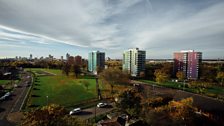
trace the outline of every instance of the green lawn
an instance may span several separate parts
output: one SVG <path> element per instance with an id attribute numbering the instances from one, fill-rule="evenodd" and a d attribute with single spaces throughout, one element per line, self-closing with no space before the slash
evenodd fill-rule
<path id="1" fill-rule="evenodd" d="M 72 75 L 68 77 L 62 74 L 61 70 L 49 69 L 42 69 L 36 68 L 38 69 L 31 69 L 37 76 L 36 80 L 35 80 L 33 88 L 31 92 L 30 98 L 28 104 L 32 106 L 42 106 L 47 104 L 47 102 L 49 103 L 53 103 L 62 105 L 66 107 L 72 106 L 82 101 L 92 99 L 96 97 L 95 80 L 95 79 L 87 77 L 82 77 L 82 79 L 75 79 Z M 39 76 L 42 75 L 41 72 L 42 71 L 48 72 L 56 74 L 55 76 Z M 80 82 L 83 80 L 87 80 L 90 84 L 87 91 L 85 86 Z"/>
<path id="2" fill-rule="evenodd" d="M 0 80 L 0 85 L 3 85 L 8 83 L 12 80 Z"/>
<path id="3" fill-rule="evenodd" d="M 154 81 L 148 80 L 140 80 L 138 81 L 144 82 L 150 84 L 154 84 L 167 87 L 172 88 L 182 88 L 183 86 L 183 84 L 178 82 L 165 82 L 160 84 Z"/>

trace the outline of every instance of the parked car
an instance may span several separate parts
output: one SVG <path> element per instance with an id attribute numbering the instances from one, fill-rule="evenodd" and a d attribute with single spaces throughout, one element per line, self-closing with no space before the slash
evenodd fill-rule
<path id="1" fill-rule="evenodd" d="M 76 108 L 72 110 L 71 110 L 69 114 L 72 115 L 77 114 L 81 112 L 81 108 Z"/>
<path id="2" fill-rule="evenodd" d="M 16 84 L 14 84 L 14 87 L 17 88 L 19 86 Z"/>
<path id="3" fill-rule="evenodd" d="M 12 93 L 8 92 L 3 96 L 9 97 L 11 94 Z"/>
<path id="4" fill-rule="evenodd" d="M 5 94 L 4 96 L 0 97 L 0 101 L 2 101 L 6 99 L 6 98 Z"/>
<path id="5" fill-rule="evenodd" d="M 106 103 L 98 103 L 97 106 L 98 108 L 102 108 L 108 106 L 108 104 Z"/>
<path id="6" fill-rule="evenodd" d="M 126 114 L 122 114 L 118 116 L 125 120 L 128 119 L 128 115 Z"/>

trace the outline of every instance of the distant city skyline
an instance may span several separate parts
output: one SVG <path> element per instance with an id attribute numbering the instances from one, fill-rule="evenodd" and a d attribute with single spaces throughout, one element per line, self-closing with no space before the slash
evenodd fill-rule
<path id="1" fill-rule="evenodd" d="M 89 52 L 98 50 L 106 53 L 105 56 L 114 59 L 122 59 L 122 54 L 124 50 L 138 47 L 139 48 L 146 51 L 146 59 L 173 59 L 173 52 L 181 50 L 196 50 L 203 53 L 203 59 L 224 59 L 224 19 L 223 15 L 224 11 L 224 1 L 220 0 L 168 0 L 165 2 L 162 0 L 100 0 L 93 1 L 89 0 L 77 0 L 73 1 L 65 0 L 58 1 L 46 0 L 41 0 L 37 1 L 31 0 L 23 0 L 19 1 L 11 0 L 0 0 L 0 58 L 14 58 L 18 56 L 29 58 L 31 53 L 33 58 L 42 56 L 46 57 L 50 54 L 57 58 L 66 57 L 66 52 L 73 56 L 80 55 L 87 60 Z"/>

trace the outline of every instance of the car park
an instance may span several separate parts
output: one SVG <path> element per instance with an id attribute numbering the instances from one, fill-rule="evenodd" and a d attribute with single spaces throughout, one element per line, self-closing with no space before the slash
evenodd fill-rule
<path id="1" fill-rule="evenodd" d="M 72 110 L 71 110 L 69 114 L 72 115 L 77 114 L 81 112 L 81 108 L 76 108 Z"/>

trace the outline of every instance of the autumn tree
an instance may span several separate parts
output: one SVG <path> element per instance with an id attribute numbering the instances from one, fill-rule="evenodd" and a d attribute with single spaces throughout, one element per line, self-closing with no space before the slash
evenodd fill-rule
<path id="1" fill-rule="evenodd" d="M 173 66 L 172 63 L 164 63 L 162 66 L 161 71 L 163 71 L 165 73 L 170 76 L 172 73 Z"/>
<path id="2" fill-rule="evenodd" d="M 70 68 L 71 70 L 71 65 L 70 64 L 66 62 L 65 64 L 64 62 L 62 69 L 62 73 L 66 74 L 66 76 L 69 76 Z"/>
<path id="3" fill-rule="evenodd" d="M 150 111 L 145 113 L 145 117 L 144 117 L 146 121 L 149 125 L 190 125 L 194 124 L 194 120 L 196 116 L 195 112 L 196 110 L 197 109 L 193 107 L 193 99 L 191 98 L 187 98 L 179 101 L 170 101 L 168 104 L 157 107 Z"/>
<path id="4" fill-rule="evenodd" d="M 156 82 L 161 83 L 165 82 L 169 79 L 169 75 L 164 71 L 161 69 L 157 69 L 154 73 L 154 74 L 156 78 Z"/>
<path id="5" fill-rule="evenodd" d="M 179 81 L 183 81 L 185 77 L 185 75 L 183 71 L 179 71 L 176 73 L 176 77 L 177 77 Z"/>
<path id="6" fill-rule="evenodd" d="M 79 77 L 77 76 L 81 74 L 81 69 L 80 65 L 74 64 L 73 67 L 73 71 L 76 78 Z"/>
<path id="7" fill-rule="evenodd" d="M 216 80 L 217 73 L 217 69 L 216 65 L 214 66 L 210 64 L 203 63 L 200 67 L 200 72 L 199 70 L 200 78 L 200 79 L 204 81 L 215 82 Z"/>
<path id="8" fill-rule="evenodd" d="M 81 126 L 82 124 L 82 122 L 76 118 L 74 118 L 68 115 L 66 109 L 58 105 L 52 104 L 51 105 L 42 107 L 43 108 L 38 108 L 29 112 L 25 113 L 25 117 L 22 123 L 20 124 L 23 126 L 63 126 Z"/>
<path id="9" fill-rule="evenodd" d="M 140 77 L 143 78 L 145 77 L 145 72 L 143 71 L 141 72 L 140 73 Z"/>
<path id="10" fill-rule="evenodd" d="M 170 63 L 164 63 L 162 66 L 162 68 L 158 69 L 155 70 L 154 75 L 156 78 L 155 77 L 156 82 L 160 83 L 165 82 L 169 79 L 172 73 L 171 70 L 172 72 L 172 64 Z"/>
<path id="11" fill-rule="evenodd" d="M 129 81 L 129 77 L 127 73 L 122 71 L 118 69 L 109 68 L 104 70 L 99 74 L 100 79 L 101 79 L 105 82 L 109 84 L 110 84 L 111 88 L 111 93 L 113 93 L 113 88 L 115 84 L 127 84 Z"/>
<path id="12" fill-rule="evenodd" d="M 121 108 L 121 111 L 123 111 L 132 117 L 138 117 L 140 113 L 142 108 L 141 103 L 141 98 L 137 93 L 136 91 L 132 90 L 126 90 L 128 91 L 124 91 L 119 97 L 120 101 L 117 105 L 120 110 Z"/>
<path id="13" fill-rule="evenodd" d="M 217 80 L 219 80 L 221 85 L 223 85 L 224 76 L 224 72 L 218 72 L 217 74 L 217 78 L 216 76 Z"/>
<path id="14" fill-rule="evenodd" d="M 201 93 L 201 94 L 205 92 L 205 89 L 212 87 L 212 83 L 211 82 L 201 81 L 193 81 L 189 83 L 188 86 L 189 88 L 193 88 L 196 89 L 197 93 Z"/>

